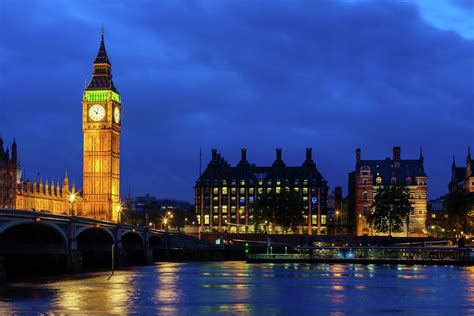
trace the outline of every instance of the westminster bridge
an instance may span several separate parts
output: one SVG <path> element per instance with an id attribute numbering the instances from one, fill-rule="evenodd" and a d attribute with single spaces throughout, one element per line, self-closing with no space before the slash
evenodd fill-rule
<path id="1" fill-rule="evenodd" d="M 0 269 L 6 270 L 6 274 L 25 275 L 69 273 L 79 273 L 85 270 L 96 269 L 112 269 L 112 262 L 115 267 L 131 265 L 147 264 L 166 259 L 170 253 L 179 256 L 202 250 L 209 249 L 213 247 L 210 243 L 179 233 L 171 233 L 146 227 L 103 221 L 80 217 L 54 214 L 42 212 L 15 210 L 10 209 L 0 209 L 0 259 Z"/>

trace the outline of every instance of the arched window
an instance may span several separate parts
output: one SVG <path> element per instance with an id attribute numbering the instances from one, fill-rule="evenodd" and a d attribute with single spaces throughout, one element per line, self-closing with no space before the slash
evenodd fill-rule
<path id="1" fill-rule="evenodd" d="M 362 194 L 362 198 L 363 200 L 367 200 L 368 196 L 368 194 L 365 190 Z"/>
<path id="2" fill-rule="evenodd" d="M 379 185 L 382 183 L 382 179 L 379 175 L 376 179 L 376 184 Z"/>

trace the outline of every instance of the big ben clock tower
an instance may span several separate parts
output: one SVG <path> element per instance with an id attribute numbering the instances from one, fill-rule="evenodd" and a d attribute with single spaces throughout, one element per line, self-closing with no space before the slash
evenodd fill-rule
<path id="1" fill-rule="evenodd" d="M 83 203 L 80 215 L 101 220 L 118 221 L 120 216 L 120 144 L 121 122 L 121 99 L 112 81 L 111 65 L 106 52 L 103 31 L 101 44 L 93 66 L 93 76 L 83 95 L 82 106 L 83 148 Z"/>

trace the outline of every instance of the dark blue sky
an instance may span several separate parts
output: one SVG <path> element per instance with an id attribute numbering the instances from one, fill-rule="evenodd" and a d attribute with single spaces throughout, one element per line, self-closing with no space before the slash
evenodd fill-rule
<path id="1" fill-rule="evenodd" d="M 402 146 L 402 158 L 418 157 L 419 146 L 423 146 L 430 198 L 444 194 L 449 180 L 452 155 L 456 154 L 458 164 L 464 163 L 467 147 L 474 144 L 474 5 L 470 0 L 434 1 L 241 1 L 127 1 L 125 5 L 111 1 L 24 1 L 0 0 L 0 132 L 8 143 L 16 136 L 25 175 L 31 177 L 62 178 L 65 168 L 80 187 L 82 180 L 81 98 L 85 80 L 91 78 L 92 64 L 99 46 L 101 23 L 105 25 L 106 46 L 113 66 L 114 81 L 123 99 L 122 156 L 122 194 L 140 195 L 150 193 L 156 196 L 192 200 L 194 183 L 199 170 L 199 148 L 202 147 L 204 165 L 209 160 L 211 148 L 215 147 L 233 164 L 239 160 L 241 147 L 247 147 L 249 161 L 264 165 L 272 164 L 276 147 L 283 147 L 283 159 L 291 166 L 303 163 L 305 147 L 312 147 L 317 166 L 332 188 L 340 184 L 347 194 L 347 173 L 354 168 L 354 149 L 361 147 L 363 159 L 382 159 L 391 155 L 391 147 Z"/>

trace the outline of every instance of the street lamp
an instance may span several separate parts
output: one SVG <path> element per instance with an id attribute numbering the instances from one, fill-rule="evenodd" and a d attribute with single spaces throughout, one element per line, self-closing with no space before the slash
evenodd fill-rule
<path id="1" fill-rule="evenodd" d="M 71 192 L 68 197 L 69 200 L 71 204 L 71 208 L 70 215 L 73 216 L 74 216 L 74 209 L 73 204 L 76 199 L 76 193 Z"/>

